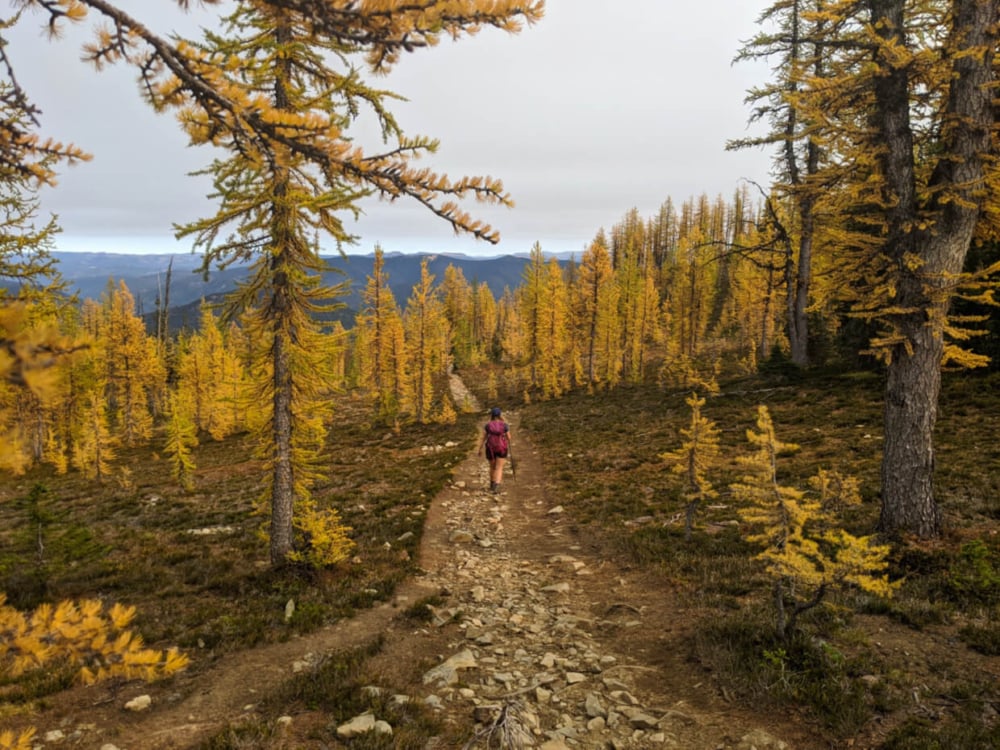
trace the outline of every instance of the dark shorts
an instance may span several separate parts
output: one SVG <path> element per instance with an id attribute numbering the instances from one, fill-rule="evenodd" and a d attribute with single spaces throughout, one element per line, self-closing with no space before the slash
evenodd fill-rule
<path id="1" fill-rule="evenodd" d="M 486 447 L 485 452 L 487 460 L 491 461 L 495 458 L 506 458 L 508 454 L 506 451 L 500 452 L 495 452 L 488 447 Z"/>

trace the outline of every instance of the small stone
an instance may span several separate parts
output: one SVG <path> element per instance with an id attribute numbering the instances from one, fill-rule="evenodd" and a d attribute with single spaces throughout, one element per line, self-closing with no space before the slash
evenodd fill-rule
<path id="1" fill-rule="evenodd" d="M 437 695 L 432 694 L 423 699 L 424 705 L 434 710 L 439 710 L 443 709 L 443 703 L 441 698 Z"/>
<path id="2" fill-rule="evenodd" d="M 129 701 L 124 705 L 125 709 L 136 712 L 139 712 L 148 709 L 152 702 L 150 695 L 141 695 Z"/>
<path id="3" fill-rule="evenodd" d="M 570 591 L 570 587 L 569 583 L 563 582 L 543 587 L 541 591 L 545 593 L 566 593 Z"/>
<path id="4" fill-rule="evenodd" d="M 607 716 L 607 712 L 598 697 L 595 693 L 590 692 L 586 696 L 584 707 L 586 713 L 588 717 L 593 718 L 601 717 L 602 719 Z"/>
<path id="5" fill-rule="evenodd" d="M 461 669 L 473 668 L 477 666 L 476 659 L 470 650 L 463 650 L 440 665 L 428 671 L 423 678 L 424 684 L 436 683 L 447 685 L 454 684 L 458 679 L 457 672 Z"/>
<path id="6" fill-rule="evenodd" d="M 596 732 L 603 731 L 606 727 L 606 720 L 602 717 L 596 717 L 591 719 L 587 723 L 587 729 L 591 732 Z"/>
<path id="7" fill-rule="evenodd" d="M 610 694 L 611 698 L 618 703 L 630 706 L 635 706 L 639 705 L 639 701 L 629 692 L 625 690 L 613 690 Z"/>
<path id="8" fill-rule="evenodd" d="M 628 719 L 633 728 L 638 729 L 653 729 L 658 727 L 658 719 L 645 713 L 641 709 L 631 708 L 622 708 L 621 711 Z"/>
<path id="9" fill-rule="evenodd" d="M 736 747 L 736 750 L 788 750 L 788 745 L 784 742 L 772 736 L 765 731 L 760 729 L 755 729 L 742 737 Z"/>
<path id="10" fill-rule="evenodd" d="M 349 721 L 337 727 L 336 732 L 338 736 L 346 739 L 350 739 L 375 730 L 376 721 L 373 715 L 369 713 L 366 713 L 355 717 Z"/>

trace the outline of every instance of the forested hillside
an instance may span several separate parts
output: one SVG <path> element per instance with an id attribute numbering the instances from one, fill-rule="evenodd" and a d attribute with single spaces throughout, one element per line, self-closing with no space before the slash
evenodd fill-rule
<path id="1" fill-rule="evenodd" d="M 473 400 L 454 395 L 456 371 L 483 403 L 523 410 L 524 426 L 543 449 L 540 504 L 554 491 L 578 543 L 649 575 L 648 596 L 669 587 L 686 626 L 669 641 L 717 679 L 719 694 L 745 708 L 760 700 L 806 716 L 824 742 L 882 747 L 996 747 L 1000 544 L 997 539 L 995 385 L 1000 349 L 995 294 L 1000 261 L 997 81 L 1000 7 L 985 0 L 879 0 L 863 4 L 774 2 L 736 59 L 767 61 L 772 77 L 747 93 L 751 119 L 766 130 L 728 147 L 774 149 L 773 183 L 735 185 L 729 195 L 665 196 L 651 216 L 629 209 L 567 259 L 551 256 L 540 237 L 526 257 L 485 260 L 385 252 L 328 260 L 319 247 L 356 244 L 345 223 L 369 196 L 412 202 L 460 234 L 496 243 L 497 231 L 462 208 L 466 199 L 511 208 L 513 200 L 497 177 L 447 177 L 417 162 L 437 149 L 435 140 L 406 133 L 391 111 L 398 98 L 375 78 L 415 52 L 492 27 L 514 33 L 543 19 L 544 1 L 316 2 L 312 0 L 235 1 L 199 38 L 160 37 L 112 3 L 76 1 L 31 4 L 54 29 L 100 19 L 87 60 L 132 65 L 147 103 L 173 115 L 193 147 L 209 146 L 213 204 L 206 215 L 174 228 L 197 252 L 183 261 L 144 257 L 116 273 L 88 272 L 101 257 L 54 254 L 58 222 L 36 223 L 38 192 L 85 152 L 38 136 L 39 114 L 8 63 L 0 104 L 0 192 L 6 217 L 0 251 L 0 515 L 0 698 L 17 717 L 18 733 L 0 731 L 0 749 L 30 747 L 32 712 L 73 683 L 169 679 L 224 652 L 314 630 L 387 598 L 409 573 L 436 495 L 471 449 L 464 436 L 480 428 Z M 939 664 L 899 662 L 880 647 L 882 630 L 934 653 Z M 410 717 L 413 748 L 450 731 L 424 719 Z M 372 150 L 353 138 L 363 112 L 383 136 Z M 435 598 L 407 613 L 450 623 Z M 226 536 L 221 548 L 191 543 L 191 533 Z M 197 319 L 172 314 L 197 304 Z"/>
<path id="2" fill-rule="evenodd" d="M 148 254 L 134 255 L 52 252 L 51 256 L 67 285 L 66 290 L 80 299 L 97 300 L 112 287 L 123 281 L 135 299 L 139 314 L 155 320 L 156 311 L 167 305 L 173 331 L 193 327 L 199 322 L 198 308 L 202 299 L 218 302 L 248 275 L 248 268 L 242 267 L 211 271 L 206 275 L 198 270 L 203 260 L 196 254 L 178 255 Z M 447 265 L 455 266 L 472 283 L 485 281 L 496 298 L 502 295 L 505 288 L 518 287 L 527 257 L 512 256 L 477 258 L 450 255 L 385 253 L 385 260 L 390 289 L 404 303 L 411 287 L 419 280 L 421 261 L 427 256 L 430 272 L 441 278 Z M 323 273 L 324 284 L 347 283 L 346 293 L 339 299 L 348 311 L 337 316 L 348 326 L 359 307 L 367 275 L 371 272 L 373 254 L 349 254 L 324 257 L 332 270 Z M 16 291 L 16 283 L 8 280 L 5 285 L 9 292 Z"/>

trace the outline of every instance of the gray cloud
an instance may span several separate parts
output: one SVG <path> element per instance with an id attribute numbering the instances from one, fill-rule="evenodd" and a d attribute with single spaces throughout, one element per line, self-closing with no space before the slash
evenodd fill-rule
<path id="1" fill-rule="evenodd" d="M 763 1 L 709 0 L 699 3 L 647 0 L 548 0 L 546 18 L 516 37 L 493 31 L 408 56 L 384 82 L 385 87 L 408 98 L 393 108 L 405 132 L 440 138 L 440 151 L 425 160 L 428 166 L 450 175 L 487 174 L 502 178 L 517 204 L 512 210 L 469 205 L 467 210 L 497 227 L 504 237 L 498 248 L 455 236 L 449 227 L 415 204 L 366 201 L 362 220 L 347 225 L 361 237 L 358 250 L 367 251 L 379 242 L 385 250 L 486 253 L 527 251 L 536 240 L 548 251 L 581 250 L 601 226 L 608 228 L 633 207 L 650 216 L 668 196 L 678 203 L 702 193 L 729 196 L 743 177 L 766 183 L 770 156 L 760 152 L 725 152 L 725 140 L 744 135 L 748 111 L 742 102 L 746 89 L 767 79 L 767 66 L 730 65 L 742 39 L 752 36 Z M 140 101 L 132 72 L 122 68 L 97 73 L 79 61 L 80 46 L 90 33 L 74 28 L 56 43 L 40 38 L 39 17 L 28 19 L 7 35 L 21 81 L 44 111 L 44 134 L 73 142 L 94 154 L 94 161 L 63 171 L 58 188 L 43 191 L 43 209 L 57 214 L 64 229 L 59 248 L 119 251 L 187 251 L 190 246 L 173 242 L 171 226 L 212 212 L 208 180 L 186 176 L 209 162 L 209 151 L 189 148 L 171 115 L 156 115 Z M 159 33 L 190 33 L 209 16 L 184 17 L 171 2 L 153 5 L 146 0 L 120 0 L 120 4 Z M 376 149 L 378 135 L 362 124 L 358 139 Z"/>

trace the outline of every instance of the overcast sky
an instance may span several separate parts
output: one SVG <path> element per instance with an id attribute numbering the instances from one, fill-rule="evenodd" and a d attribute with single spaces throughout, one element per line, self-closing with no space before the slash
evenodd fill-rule
<path id="1" fill-rule="evenodd" d="M 537 240 L 545 252 L 580 252 L 601 227 L 608 229 L 634 207 L 647 218 L 669 197 L 677 204 L 702 193 L 729 198 L 744 178 L 766 184 L 772 154 L 757 150 L 727 153 L 724 142 L 747 134 L 746 89 L 767 79 L 766 65 L 730 64 L 742 41 L 752 36 L 765 0 L 548 0 L 545 19 L 514 37 L 494 30 L 407 56 L 383 85 L 410 100 L 392 108 L 406 134 L 438 137 L 442 147 L 423 163 L 454 178 L 464 174 L 500 176 L 517 205 L 512 209 L 485 208 L 471 202 L 466 208 L 502 232 L 498 247 L 455 235 L 450 227 L 413 202 L 365 202 L 362 220 L 347 224 L 361 239 L 350 252 L 370 252 L 377 242 L 386 251 L 424 251 L 486 255 L 527 252 Z M 6 36 L 19 80 L 42 110 L 42 133 L 75 144 L 93 154 L 93 161 L 63 170 L 58 186 L 42 191 L 42 211 L 56 214 L 63 229 L 56 249 L 116 252 L 190 252 L 190 244 L 174 241 L 172 226 L 213 213 L 207 179 L 187 176 L 211 161 L 209 151 L 189 147 L 171 115 L 155 115 L 139 98 L 133 72 L 123 68 L 97 72 L 79 61 L 81 44 L 91 36 L 85 28 L 73 29 L 56 43 L 43 39 L 40 16 L 28 17 Z M 208 23 L 206 15 L 185 16 L 172 0 L 120 0 L 116 3 L 158 33 L 191 33 L 196 24 Z"/>

